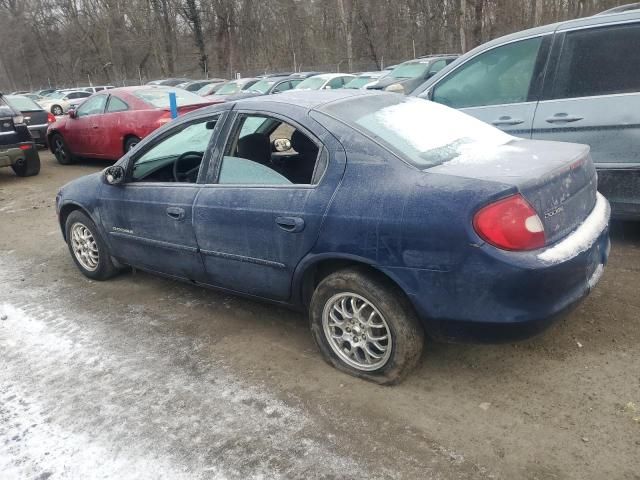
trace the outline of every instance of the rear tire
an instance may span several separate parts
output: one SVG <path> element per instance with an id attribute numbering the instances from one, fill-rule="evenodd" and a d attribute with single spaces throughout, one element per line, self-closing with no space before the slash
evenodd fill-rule
<path id="1" fill-rule="evenodd" d="M 51 113 L 55 116 L 62 116 L 64 112 L 61 106 L 57 105 L 53 105 L 51 108 Z"/>
<path id="2" fill-rule="evenodd" d="M 309 311 L 312 334 L 325 360 L 338 369 L 351 375 L 384 385 L 399 383 L 419 363 L 424 343 L 424 331 L 410 303 L 398 288 L 388 280 L 363 268 L 349 268 L 333 273 L 321 281 L 313 295 Z"/>
<path id="3" fill-rule="evenodd" d="M 90 279 L 102 281 L 110 278 L 117 274 L 119 270 L 114 264 L 111 258 L 109 250 L 99 231 L 93 221 L 85 214 L 78 209 L 70 213 L 65 224 L 65 231 L 67 244 L 72 257 L 76 265 L 83 274 Z"/>
<path id="4" fill-rule="evenodd" d="M 129 137 L 126 141 L 124 147 L 124 153 L 128 152 L 132 149 L 140 142 L 140 138 L 136 137 Z"/>
<path id="5" fill-rule="evenodd" d="M 69 165 L 74 163 L 74 158 L 67 145 L 63 137 L 58 133 L 54 133 L 50 138 L 50 143 L 51 149 L 55 156 L 59 164 L 65 165 Z"/>
<path id="6" fill-rule="evenodd" d="M 25 159 L 25 162 L 21 165 L 12 165 L 13 170 L 17 176 L 22 177 L 34 176 L 38 174 L 40 170 L 41 165 L 39 156 L 36 150 L 34 155 Z"/>

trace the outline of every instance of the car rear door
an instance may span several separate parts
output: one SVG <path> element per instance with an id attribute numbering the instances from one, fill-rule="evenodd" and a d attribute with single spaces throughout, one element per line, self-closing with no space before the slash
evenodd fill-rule
<path id="1" fill-rule="evenodd" d="M 591 145 L 591 154 L 599 173 L 599 189 L 610 200 L 615 215 L 640 217 L 640 20 L 636 22 L 593 27 L 559 33 L 553 48 L 553 64 L 544 88 L 544 93 L 536 112 L 533 127 L 533 138 L 581 143 Z"/>
<path id="2" fill-rule="evenodd" d="M 530 137 L 533 120 L 548 54 L 551 35 L 543 35 L 502 44 L 480 52 L 452 70 L 421 96 L 425 95 L 432 100 L 462 111 L 511 134 L 527 138 Z"/>
<path id="3" fill-rule="evenodd" d="M 246 294 L 284 301 L 290 297 L 293 273 L 300 260 L 310 251 L 317 239 L 324 216 L 336 187 L 344 171 L 346 157 L 340 144 L 318 124 L 309 118 L 309 124 L 313 126 L 313 133 L 287 118 L 273 113 L 255 113 L 241 110 L 235 118 L 228 141 L 219 157 L 208 184 L 203 186 L 194 206 L 195 231 L 206 270 L 208 284 Z M 299 161 L 311 161 L 313 173 L 309 171 L 308 181 L 295 183 L 273 169 L 277 162 L 261 157 L 272 154 L 268 143 L 282 132 L 284 136 L 291 135 L 292 129 L 302 132 L 308 140 L 305 144 L 317 153 L 304 159 L 303 147 L 299 146 Z M 273 132 L 264 133 L 265 120 L 287 123 Z"/>

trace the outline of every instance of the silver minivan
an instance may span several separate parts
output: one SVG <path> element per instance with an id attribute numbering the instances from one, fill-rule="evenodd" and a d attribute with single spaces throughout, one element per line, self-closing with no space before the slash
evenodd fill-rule
<path id="1" fill-rule="evenodd" d="M 590 144 L 593 159 L 599 172 L 599 190 L 610 199 L 615 217 L 640 220 L 640 9 L 616 13 L 609 13 L 540 27 L 505 36 L 482 45 L 462 56 L 426 82 L 411 94 L 456 108 L 514 135 L 529 138 Z"/>

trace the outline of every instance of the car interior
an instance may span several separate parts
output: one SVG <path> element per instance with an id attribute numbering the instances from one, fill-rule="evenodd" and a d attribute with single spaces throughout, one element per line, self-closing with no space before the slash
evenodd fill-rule
<path id="1" fill-rule="evenodd" d="M 269 185 L 316 184 L 324 171 L 323 162 L 318 162 L 320 148 L 308 135 L 285 122 L 271 117 L 242 115 L 228 142 L 219 175 L 218 184 L 265 184 Z M 173 182 L 196 183 L 201 164 L 216 122 L 210 120 L 185 126 L 179 131 L 154 146 L 135 160 L 132 171 L 132 180 L 139 182 Z"/>
<path id="2" fill-rule="evenodd" d="M 218 181 L 224 184 L 234 183 L 245 184 L 315 184 L 323 173 L 317 162 L 320 148 L 308 135 L 285 122 L 275 118 L 245 115 L 241 117 L 236 133 L 228 143 Z"/>

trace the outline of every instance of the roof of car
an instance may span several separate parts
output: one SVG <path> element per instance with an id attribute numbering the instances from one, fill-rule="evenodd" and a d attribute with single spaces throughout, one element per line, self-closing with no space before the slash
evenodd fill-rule
<path id="1" fill-rule="evenodd" d="M 567 30 L 576 28 L 600 25 L 604 25 L 610 23 L 618 23 L 636 20 L 640 20 L 640 10 L 634 9 L 635 10 L 617 11 L 610 13 L 603 12 L 597 15 L 559 22 L 516 32 L 493 40 L 477 47 L 478 49 L 504 43 L 506 42 L 548 33 L 552 33 L 557 30 Z"/>
<path id="2" fill-rule="evenodd" d="M 330 80 L 334 78 L 348 76 L 354 76 L 353 74 L 343 73 L 325 73 L 323 74 L 315 75 L 308 78 L 320 78 L 326 80 Z"/>

